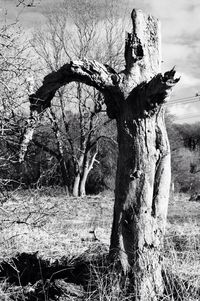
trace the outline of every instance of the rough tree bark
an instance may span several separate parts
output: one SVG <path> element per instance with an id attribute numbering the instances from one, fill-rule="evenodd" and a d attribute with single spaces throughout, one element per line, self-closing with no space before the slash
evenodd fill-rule
<path id="1" fill-rule="evenodd" d="M 125 274 L 132 270 L 134 277 L 135 300 L 156 300 L 163 293 L 163 286 L 161 274 L 161 266 L 160 251 L 162 246 L 166 220 L 170 185 L 170 150 L 164 121 L 165 103 L 169 97 L 172 87 L 180 80 L 174 78 L 175 73 L 173 69 L 162 75 L 160 71 L 161 58 L 160 53 L 160 32 L 159 23 L 157 19 L 138 10 L 133 10 L 132 15 L 133 28 L 131 33 L 127 34 L 125 49 L 125 70 L 117 74 L 112 68 L 94 61 L 85 60 L 75 61 L 65 65 L 58 71 L 50 74 L 45 78 L 42 86 L 35 94 L 30 96 L 31 114 L 25 133 L 20 152 L 20 160 L 23 160 L 29 142 L 32 138 L 32 134 L 42 112 L 51 105 L 51 100 L 58 88 L 72 81 L 82 82 L 97 88 L 104 96 L 108 114 L 110 118 L 115 118 L 117 122 L 119 151 L 116 181 L 114 213 L 110 247 L 110 255 L 114 258 L 119 257 Z"/>

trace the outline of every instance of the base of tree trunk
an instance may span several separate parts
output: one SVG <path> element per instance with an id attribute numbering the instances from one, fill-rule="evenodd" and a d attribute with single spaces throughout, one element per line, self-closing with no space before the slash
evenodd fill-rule
<path id="1" fill-rule="evenodd" d="M 160 256 L 164 236 L 170 187 L 170 150 L 166 131 L 164 125 L 164 116 L 162 110 L 154 116 L 141 120 L 129 120 L 129 115 L 125 116 L 125 122 L 123 119 L 118 121 L 119 156 L 116 182 L 114 214 L 113 225 L 111 238 L 110 255 L 113 258 L 119 258 L 124 274 L 131 274 L 133 278 L 133 283 L 137 301 L 141 300 L 150 301 L 155 300 L 162 295 L 164 289 L 161 272 L 162 268 L 162 262 Z"/>

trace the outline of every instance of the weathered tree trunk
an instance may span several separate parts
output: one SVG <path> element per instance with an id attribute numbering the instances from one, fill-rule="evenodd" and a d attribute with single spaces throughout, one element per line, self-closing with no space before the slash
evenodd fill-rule
<path id="1" fill-rule="evenodd" d="M 164 79 L 160 82 L 155 80 L 157 77 L 151 78 L 160 71 L 160 50 L 159 27 L 158 21 L 150 16 L 148 18 L 143 13 L 134 11 L 132 15 L 133 23 L 133 32 L 127 36 L 125 53 L 127 76 L 127 80 L 122 99 L 119 99 L 120 107 L 120 114 L 117 114 L 119 153 L 116 182 L 114 214 L 110 248 L 110 255 L 119 257 L 125 273 L 129 272 L 133 273 L 136 300 L 157 300 L 163 291 L 162 275 L 161 274 L 162 264 L 160 256 L 165 228 L 170 187 L 170 150 L 164 120 L 164 109 L 163 104 L 167 94 L 163 87 Z M 173 69 L 171 75 L 166 73 L 166 80 L 173 75 Z M 148 85 L 143 83 L 149 79 Z M 130 91 L 128 87 L 135 87 Z"/>
<path id="2" fill-rule="evenodd" d="M 150 118 L 138 119 L 132 119 L 129 113 L 117 121 L 118 129 L 119 153 L 116 183 L 114 214 L 110 251 L 112 256 L 117 254 L 120 258 L 124 272 L 132 271 L 134 275 L 134 287 L 136 287 L 136 300 L 154 300 L 162 293 L 163 287 L 161 273 L 161 267 L 160 253 L 165 229 L 170 183 L 170 151 L 167 136 L 164 125 L 164 117 L 163 110 L 158 110 L 158 112 Z"/>
<path id="3" fill-rule="evenodd" d="M 140 301 L 158 300 L 163 291 L 163 286 L 161 272 L 162 264 L 160 256 L 160 251 L 162 247 L 166 221 L 170 184 L 170 152 L 164 120 L 165 104 L 173 87 L 179 80 L 174 78 L 175 73 L 173 69 L 163 75 L 159 73 L 161 60 L 160 51 L 160 32 L 158 20 L 149 15 L 145 15 L 140 11 L 133 10 L 132 14 L 133 28 L 132 32 L 127 34 L 125 49 L 125 70 L 118 73 L 111 68 L 95 61 L 84 60 L 72 62 L 63 66 L 57 71 L 45 77 L 43 84 L 34 95 L 30 95 L 31 109 L 31 114 L 21 147 L 20 157 L 22 161 L 29 142 L 32 138 L 32 133 L 42 111 L 49 107 L 56 91 L 62 86 L 72 81 L 82 82 L 94 87 L 104 94 L 108 116 L 117 120 L 119 152 L 116 181 L 114 213 L 110 247 L 110 254 L 112 258 L 119 258 L 125 274 L 131 272 L 134 276 L 134 284 L 135 300 Z"/>

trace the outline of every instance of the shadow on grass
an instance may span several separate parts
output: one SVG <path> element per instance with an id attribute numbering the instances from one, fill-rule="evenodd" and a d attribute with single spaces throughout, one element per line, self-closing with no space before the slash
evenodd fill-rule
<path id="1" fill-rule="evenodd" d="M 57 300 L 62 296 L 70 298 L 69 300 L 85 300 L 84 296 L 90 286 L 91 291 L 95 290 L 95 286 L 90 282 L 91 272 L 94 267 L 103 270 L 107 270 L 108 259 L 107 258 L 108 251 L 106 247 L 102 245 L 97 245 L 89 249 L 78 257 L 70 258 L 64 257 L 53 262 L 40 258 L 37 253 L 22 253 L 13 258 L 8 261 L 4 261 L 0 263 L 0 289 L 5 292 L 7 299 L 4 300 L 13 300 L 17 301 L 26 300 L 30 301 Z"/>
<path id="2" fill-rule="evenodd" d="M 97 243 L 89 248 L 88 250 L 78 257 L 70 258 L 64 257 L 53 262 L 40 258 L 37 253 L 27 254 L 29 253 L 22 253 L 13 258 L 8 261 L 4 261 L 0 263 L 0 292 L 2 291 L 4 295 L 0 300 L 13 301 L 73 301 L 90 300 L 94 301 L 101 300 L 134 300 L 134 290 L 130 279 L 125 278 L 117 272 L 117 266 L 111 264 L 108 259 L 108 249 L 103 245 Z M 177 275 L 173 275 L 165 271 L 163 274 L 163 279 L 165 283 L 165 294 L 161 300 L 165 301 L 174 300 L 178 301 L 189 300 L 199 300 L 200 294 L 200 290 L 196 288 L 185 280 L 180 279 Z M 190 296 L 194 296 L 198 299 L 191 299 Z"/>
<path id="3" fill-rule="evenodd" d="M 189 301 L 187 300 L 195 301 L 200 300 L 200 288 L 195 286 L 195 284 L 188 280 L 182 278 L 178 275 L 168 271 L 163 271 L 162 273 L 164 284 L 164 294 L 163 301 Z"/>

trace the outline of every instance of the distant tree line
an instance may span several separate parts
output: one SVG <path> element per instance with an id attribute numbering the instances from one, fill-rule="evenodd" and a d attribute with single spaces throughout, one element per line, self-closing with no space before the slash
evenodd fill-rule
<path id="1" fill-rule="evenodd" d="M 18 156 L 20 138 L 23 132 L 23 126 L 25 123 L 25 118 L 20 118 L 14 122 L 12 119 L 6 122 L 4 117 L 1 122 L 1 169 L 0 173 L 1 181 L 1 187 L 15 188 L 20 185 L 25 188 L 30 187 L 34 188 L 44 186 L 63 186 L 63 177 L 55 142 L 55 137 L 52 129 L 48 123 L 41 125 L 30 146 L 28 152 L 24 165 L 20 166 L 17 161 L 17 154 Z M 200 123 L 190 124 L 177 124 L 173 122 L 171 116 L 167 116 L 167 121 L 168 132 L 172 153 L 172 177 L 176 192 L 187 192 L 192 194 L 200 192 L 200 133 Z M 103 137 L 101 142 L 98 147 L 98 153 L 96 157 L 94 165 L 87 179 L 86 188 L 86 192 L 90 194 L 94 194 L 104 190 L 113 190 L 116 170 L 117 148 L 115 141 L 117 140 L 114 124 L 111 122 L 106 126 L 107 136 Z M 68 119 L 70 124 L 69 133 L 75 137 L 79 137 L 80 130 L 77 124 L 77 116 L 71 112 L 67 112 Z M 74 172 L 72 156 L 65 150 L 64 155 L 68 175 L 72 183 L 75 176 Z M 7 127 L 5 130 L 5 123 Z"/>
<path id="2" fill-rule="evenodd" d="M 180 192 L 186 192 L 192 194 L 196 194 L 200 193 L 200 124 L 199 122 L 191 124 L 183 123 L 185 124 L 177 124 L 174 122 L 172 117 L 168 116 L 167 121 L 168 133 L 170 141 L 172 153 L 172 172 L 173 180 L 175 191 Z"/>

